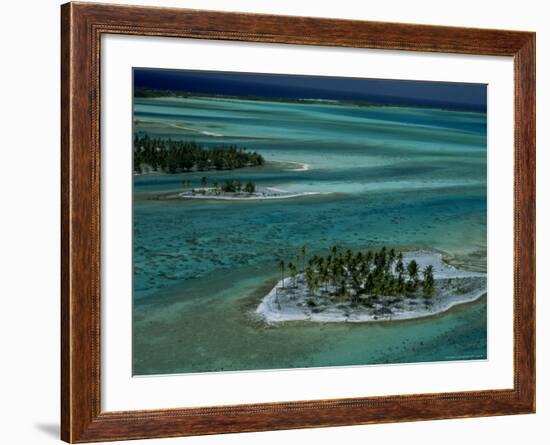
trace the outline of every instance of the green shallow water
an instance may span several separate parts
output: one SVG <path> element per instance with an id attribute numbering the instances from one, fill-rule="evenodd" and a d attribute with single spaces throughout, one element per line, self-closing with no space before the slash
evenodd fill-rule
<path id="1" fill-rule="evenodd" d="M 254 308 L 277 280 L 276 259 L 283 257 L 293 261 L 297 248 L 305 243 L 311 253 L 322 253 L 333 244 L 354 249 L 387 245 L 402 248 L 423 248 L 441 251 L 452 262 L 473 270 L 486 271 L 486 114 L 417 108 L 367 107 L 338 104 L 307 104 L 200 98 L 164 99 L 135 99 L 135 130 L 160 136 L 199 141 L 204 144 L 235 143 L 262 153 L 268 159 L 309 163 L 309 171 L 290 171 L 288 164 L 270 163 L 263 168 L 205 173 L 209 178 L 251 180 L 260 185 L 279 187 L 291 191 L 324 191 L 331 195 L 272 201 L 237 202 L 166 200 L 151 199 L 160 194 L 181 190 L 181 181 L 191 179 L 196 185 L 203 173 L 134 176 L 134 374 L 153 374 L 434 361 L 486 358 L 486 299 L 452 309 L 443 315 L 415 321 L 367 324 L 286 323 L 272 328 L 253 317 Z"/>

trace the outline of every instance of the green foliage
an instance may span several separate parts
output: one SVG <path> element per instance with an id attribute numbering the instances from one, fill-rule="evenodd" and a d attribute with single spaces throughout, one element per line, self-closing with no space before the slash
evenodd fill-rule
<path id="1" fill-rule="evenodd" d="M 429 265 L 430 266 L 427 266 L 423 272 L 423 279 L 424 277 L 423 284 L 422 282 L 423 288 L 424 296 L 428 298 L 432 296 L 433 294 L 435 282 L 433 272 L 433 266 Z"/>
<path id="2" fill-rule="evenodd" d="M 149 166 L 155 171 L 162 171 L 166 173 L 172 173 L 185 172 L 193 170 L 203 171 L 212 170 L 230 170 L 239 168 L 263 165 L 265 161 L 261 155 L 255 152 L 250 152 L 243 148 L 232 146 L 221 146 L 206 148 L 194 142 L 149 137 L 146 133 L 134 136 L 133 161 L 134 171 L 140 173 L 145 165 Z"/>
<path id="3" fill-rule="evenodd" d="M 409 280 L 407 283 L 408 288 L 410 292 L 414 292 L 417 289 L 419 282 L 418 274 L 419 270 L 418 265 L 415 260 L 410 261 L 407 266 L 407 271 L 409 276 Z"/>
<path id="4" fill-rule="evenodd" d="M 296 286 L 297 268 L 292 262 L 289 262 L 288 265 L 287 264 L 291 276 L 292 282 L 292 286 L 294 287 Z"/>
<path id="5" fill-rule="evenodd" d="M 304 245 L 300 247 L 300 252 L 302 263 L 302 272 L 304 272 L 305 268 L 306 257 L 307 251 L 307 247 Z"/>
<path id="6" fill-rule="evenodd" d="M 317 296 L 317 292 L 320 288 L 322 293 L 329 293 L 340 299 L 348 299 L 354 304 L 360 303 L 364 295 L 368 300 L 383 297 L 415 296 L 420 288 L 427 299 L 433 295 L 435 284 L 433 266 L 429 265 L 422 272 L 422 280 L 419 276 L 420 272 L 418 264 L 414 259 L 405 265 L 403 258 L 403 254 L 392 249 L 388 250 L 384 247 L 377 251 L 359 252 L 355 253 L 350 250 L 342 251 L 336 246 L 332 247 L 326 256 L 315 255 L 308 260 L 306 265 L 306 246 L 299 248 L 297 259 L 303 262 L 302 270 L 307 285 L 313 297 Z M 279 261 L 282 276 L 284 276 L 285 264 L 291 274 L 293 286 L 297 283 L 297 266 L 291 262 Z"/>
<path id="7" fill-rule="evenodd" d="M 235 192 L 240 192 L 242 188 L 241 182 L 238 180 L 225 180 L 223 184 L 221 186 L 221 190 L 224 192 L 234 193 Z"/>
<path id="8" fill-rule="evenodd" d="M 244 190 L 245 192 L 250 193 L 254 193 L 255 191 L 255 185 L 251 182 L 249 182 L 245 185 Z"/>
<path id="9" fill-rule="evenodd" d="M 285 264 L 284 260 L 280 260 L 279 263 L 278 263 L 281 270 L 282 282 L 282 286 L 284 289 L 284 278 Z"/>

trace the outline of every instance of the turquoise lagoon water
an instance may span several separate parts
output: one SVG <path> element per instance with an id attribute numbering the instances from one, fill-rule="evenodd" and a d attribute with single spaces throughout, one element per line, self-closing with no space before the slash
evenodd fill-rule
<path id="1" fill-rule="evenodd" d="M 404 249 L 424 248 L 442 252 L 448 261 L 469 270 L 486 271 L 486 114 L 423 108 L 364 106 L 332 102 L 293 103 L 236 99 L 188 97 L 134 99 L 134 130 L 157 136 L 196 141 L 206 145 L 235 144 L 260 152 L 269 162 L 265 167 L 218 172 L 134 176 L 134 289 L 133 368 L 136 375 L 154 374 L 457 360 L 486 358 L 486 298 L 454 308 L 444 314 L 416 321 L 362 324 L 297 322 L 268 326 L 253 316 L 254 309 L 280 276 L 275 262 L 281 257 L 294 261 L 298 247 L 306 243 L 310 254 L 325 252 L 333 243 L 352 250 L 384 245 Z M 239 202 L 155 199 L 165 194 L 182 190 L 181 180 L 192 180 L 196 185 L 203 175 L 220 180 L 233 178 L 292 191 L 315 191 L 332 193 L 284 200 Z M 308 164 L 309 170 L 297 170 L 301 164 Z"/>

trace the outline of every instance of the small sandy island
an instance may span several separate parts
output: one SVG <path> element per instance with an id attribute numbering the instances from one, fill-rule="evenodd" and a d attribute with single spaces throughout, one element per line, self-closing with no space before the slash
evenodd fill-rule
<path id="1" fill-rule="evenodd" d="M 270 324 L 288 321 L 337 322 L 368 322 L 412 319 L 426 317 L 444 312 L 456 305 L 475 301 L 487 292 L 486 274 L 466 271 L 452 267 L 443 262 L 441 254 L 427 251 L 403 252 L 404 262 L 415 260 L 421 269 L 429 265 L 433 266 L 433 277 L 435 282 L 433 294 L 428 298 L 416 295 L 395 297 L 387 296 L 363 296 L 357 301 L 343 300 L 337 296 L 335 287 L 319 290 L 313 295 L 307 284 L 304 274 L 298 274 L 293 278 L 289 277 L 279 281 L 275 286 L 264 298 L 256 310 L 257 314 Z"/>
<path id="2" fill-rule="evenodd" d="M 225 192 L 219 188 L 207 187 L 201 187 L 179 193 L 177 197 L 185 199 L 198 199 L 221 200 L 263 200 L 282 199 L 295 198 L 308 196 L 329 194 L 332 192 L 291 192 L 271 187 L 255 187 L 254 192 L 247 192 L 243 190 L 232 192 Z"/>

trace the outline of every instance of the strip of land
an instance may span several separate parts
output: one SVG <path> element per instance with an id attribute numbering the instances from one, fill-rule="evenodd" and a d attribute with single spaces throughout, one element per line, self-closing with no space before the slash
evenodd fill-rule
<path id="1" fill-rule="evenodd" d="M 176 195 L 180 198 L 187 199 L 229 200 L 265 200 L 282 199 L 295 198 L 316 195 L 330 194 L 330 192 L 291 192 L 271 187 L 256 187 L 253 192 L 240 191 L 230 192 L 226 192 L 218 188 L 204 187 L 185 191 Z"/>

